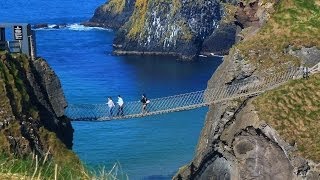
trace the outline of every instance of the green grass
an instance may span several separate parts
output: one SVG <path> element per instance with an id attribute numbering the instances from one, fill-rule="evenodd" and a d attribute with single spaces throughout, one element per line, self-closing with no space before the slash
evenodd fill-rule
<path id="1" fill-rule="evenodd" d="M 124 9 L 126 4 L 126 0 L 110 0 L 108 3 L 103 6 L 104 11 L 108 11 L 114 14 L 118 14 L 122 13 Z"/>
<path id="2" fill-rule="evenodd" d="M 136 38 L 143 32 L 146 19 L 146 16 L 148 8 L 148 2 L 150 1 L 144 0 L 136 0 L 134 10 L 129 20 L 126 24 L 129 28 L 128 27 L 129 31 L 127 37 L 131 39 Z"/>
<path id="3" fill-rule="evenodd" d="M 38 119 L 38 111 L 36 107 L 30 102 L 30 99 L 26 85 L 27 83 L 27 76 L 23 73 L 30 71 L 29 61 L 27 57 L 23 55 L 17 55 L 13 56 L 7 53 L 5 61 L 0 61 L 0 79 L 2 83 L 6 88 L 6 93 L 10 100 L 11 107 L 15 116 L 20 117 L 22 114 L 33 117 L 33 119 Z M 6 101 L 7 98 L 3 98 L 0 102 L 2 101 Z M 7 111 L 9 109 L 4 109 Z"/>
<path id="4" fill-rule="evenodd" d="M 258 33 L 246 38 L 246 40 L 238 44 L 237 47 L 245 59 L 252 63 L 260 70 L 282 66 L 287 65 L 299 65 L 300 61 L 296 58 L 286 53 L 285 54 L 285 49 L 292 45 L 295 49 L 299 49 L 303 47 L 311 47 L 315 46 L 320 48 L 320 11 L 319 0 L 282 0 L 274 7 L 274 11 L 269 9 L 271 17 Z M 265 0 L 265 2 L 273 2 L 273 0 Z"/>
<path id="5" fill-rule="evenodd" d="M 311 77 L 307 80 L 303 79 L 293 80 L 286 84 L 276 89 L 263 94 L 256 99 L 254 103 L 260 119 L 264 120 L 279 132 L 280 135 L 288 142 L 292 144 L 296 144 L 298 149 L 297 154 L 309 159 L 320 162 L 320 138 L 319 134 L 320 124 L 320 73 Z"/>
<path id="6" fill-rule="evenodd" d="M 73 166 L 66 166 L 57 164 L 53 161 L 49 160 L 45 157 L 40 159 L 35 155 L 24 158 L 18 158 L 4 154 L 0 154 L 0 178 L 3 179 L 65 179 L 85 179 L 89 180 L 94 179 L 102 179 L 107 180 L 128 179 L 127 175 L 123 173 L 120 164 L 115 164 L 113 168 L 107 171 L 103 168 L 99 171 L 90 171 L 83 165 L 79 166 L 76 170 Z"/>

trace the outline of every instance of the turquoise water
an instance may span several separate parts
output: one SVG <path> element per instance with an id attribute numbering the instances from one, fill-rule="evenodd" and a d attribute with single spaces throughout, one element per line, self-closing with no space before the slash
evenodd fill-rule
<path id="1" fill-rule="evenodd" d="M 132 101 L 139 100 L 142 93 L 146 93 L 149 98 L 155 98 L 204 89 L 209 78 L 221 62 L 221 58 L 203 58 L 193 62 L 182 62 L 170 57 L 131 56 L 127 57 L 112 55 L 112 40 L 114 36 L 114 32 L 110 30 L 104 30 L 97 28 L 89 28 L 81 27 L 78 23 L 89 19 L 95 8 L 105 1 L 71 0 L 66 1 L 58 0 L 54 1 L 22 0 L 8 0 L 0 2 L 0 18 L 6 22 L 57 23 L 68 23 L 68 28 L 57 30 L 36 30 L 38 54 L 47 60 L 60 78 L 68 102 L 73 104 L 80 103 L 105 103 L 107 95 L 115 97 L 120 93 L 125 101 Z M 203 125 L 207 107 L 195 110 L 168 114 L 151 117 L 121 121 L 97 122 L 72 122 L 75 131 L 74 136 L 74 150 L 85 163 L 94 168 L 98 169 L 104 165 L 109 170 L 115 162 L 119 162 L 130 179 L 170 179 L 177 169 L 191 160 L 193 156 L 200 132 Z"/>

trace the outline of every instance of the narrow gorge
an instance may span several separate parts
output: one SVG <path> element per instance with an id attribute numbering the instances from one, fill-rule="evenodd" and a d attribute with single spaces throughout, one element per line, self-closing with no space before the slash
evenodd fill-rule
<path id="1" fill-rule="evenodd" d="M 208 83 L 208 88 L 244 82 L 248 84 L 260 81 L 263 76 L 278 73 L 290 68 L 297 68 L 301 66 L 306 66 L 310 67 L 320 62 L 320 43 L 319 34 L 320 4 L 319 0 L 259 0 L 219 1 L 213 0 L 181 1 L 177 0 L 169 1 L 160 0 L 152 1 L 138 0 L 134 1 L 118 0 L 112 0 L 99 7 L 90 21 L 85 24 L 117 29 L 116 37 L 113 45 L 115 54 L 166 55 L 178 56 L 183 59 L 192 59 L 201 54 L 211 55 L 218 54 L 225 54 L 223 61 Z M 319 75 L 315 75 L 307 80 L 293 80 L 282 86 L 258 96 L 223 102 L 211 105 L 205 121 L 194 158 L 189 164 L 179 169 L 174 179 L 320 179 L 319 158 L 319 142 L 317 130 L 320 114 L 320 93 Z"/>

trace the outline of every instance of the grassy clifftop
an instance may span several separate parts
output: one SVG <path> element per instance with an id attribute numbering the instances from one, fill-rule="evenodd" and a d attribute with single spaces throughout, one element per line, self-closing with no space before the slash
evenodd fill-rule
<path id="1" fill-rule="evenodd" d="M 72 171 L 73 167 L 80 168 L 80 161 L 72 151 L 67 149 L 65 145 L 57 138 L 55 133 L 49 131 L 43 127 L 42 123 L 43 119 L 40 119 L 39 105 L 36 101 L 35 94 L 31 86 L 31 82 L 27 79 L 34 71 L 29 59 L 25 55 L 19 54 L 12 55 L 6 52 L 0 52 L 0 104 L 0 141 L 1 145 L 0 150 L 0 155 L 6 157 L 7 161 L 14 161 L 10 164 L 15 164 L 16 158 L 25 158 L 32 152 L 46 151 L 55 163 L 65 167 L 68 166 L 68 171 Z M 63 170 L 63 174 L 70 173 Z M 6 162 L 1 164 L 5 166 Z"/>
<path id="2" fill-rule="evenodd" d="M 307 80 L 303 79 L 289 81 L 291 82 L 274 90 L 266 93 L 258 97 L 254 102 L 260 118 L 268 123 L 277 130 L 284 139 L 292 145 L 294 145 L 298 148 L 297 154 L 302 156 L 305 158 L 320 162 L 320 138 L 319 134 L 320 124 L 320 73 L 311 77 Z"/>
<path id="3" fill-rule="evenodd" d="M 124 9 L 126 4 L 126 0 L 110 0 L 108 3 L 103 5 L 103 9 L 104 11 L 108 11 L 114 14 L 118 14 L 122 13 Z"/>
<path id="4" fill-rule="evenodd" d="M 258 33 L 252 36 L 247 36 L 247 38 L 237 46 L 246 59 L 255 64 L 259 70 L 272 67 L 276 67 L 280 64 L 284 64 L 291 61 L 294 65 L 300 63 L 296 58 L 286 53 L 285 49 L 292 45 L 296 49 L 303 47 L 311 47 L 315 46 L 319 48 L 320 46 L 320 0 L 280 0 L 275 6 L 271 13 L 272 15 Z M 276 2 L 272 0 L 264 0 L 259 3 L 267 9 L 270 8 L 272 3 Z M 247 33 L 244 30 L 243 34 Z"/>
<path id="5" fill-rule="evenodd" d="M 304 47 L 315 47 L 320 48 L 320 0 L 281 0 L 274 6 L 274 11 L 269 19 L 257 34 L 247 37 L 237 46 L 247 60 L 252 63 L 260 70 L 265 69 L 276 68 L 287 65 L 300 65 L 302 60 L 289 54 L 286 50 L 290 47 L 294 50 L 298 50 Z M 260 96 L 255 101 L 255 105 L 261 119 L 264 120 L 277 130 L 282 137 L 288 142 L 297 147 L 296 153 L 305 158 L 320 162 L 320 140 L 318 131 L 320 119 L 320 76 L 318 73 L 307 80 L 303 79 L 291 81 L 287 84 Z M 264 0 L 260 2 L 266 6 L 272 1 Z"/>

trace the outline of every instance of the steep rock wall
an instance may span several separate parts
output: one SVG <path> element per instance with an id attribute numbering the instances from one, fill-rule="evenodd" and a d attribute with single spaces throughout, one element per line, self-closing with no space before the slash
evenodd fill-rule
<path id="1" fill-rule="evenodd" d="M 114 53 L 121 55 L 132 54 L 145 55 L 170 55 L 177 56 L 183 59 L 191 59 L 197 56 L 202 51 L 209 55 L 216 54 L 224 54 L 231 47 L 235 40 L 236 27 L 232 21 L 219 25 L 221 18 L 228 13 L 224 5 L 226 3 L 237 3 L 233 1 L 226 1 L 222 2 L 218 0 L 199 0 L 195 1 L 187 0 L 157 0 L 153 1 L 143 0 L 130 1 L 118 0 L 113 0 L 97 8 L 95 16 L 85 25 L 96 25 L 106 27 L 113 27 L 116 29 L 120 28 L 116 34 L 114 42 Z M 203 49 L 202 44 L 208 37 L 209 39 L 205 44 Z"/>
<path id="2" fill-rule="evenodd" d="M 273 127 L 260 117 L 254 102 L 257 98 L 253 96 L 251 97 L 218 103 L 210 106 L 206 118 L 200 137 L 194 158 L 190 163 L 179 170 L 174 179 L 291 179 L 319 179 L 319 163 L 306 159 L 296 153 L 298 150 L 294 142 L 286 141 Z M 304 42 L 302 37 L 288 38 L 284 46 L 279 46 L 279 49 L 272 49 L 273 42 L 281 42 L 282 32 L 276 28 L 282 27 L 272 19 L 272 25 L 261 30 L 275 9 L 272 7 L 287 7 L 285 3 L 289 3 L 294 4 L 293 1 L 277 1 L 251 0 L 240 3 L 237 12 L 237 23 L 242 29 L 239 39 L 239 44 L 232 48 L 228 56 L 225 56 L 223 61 L 208 83 L 208 88 L 217 87 L 235 83 L 244 82 L 250 83 L 260 81 L 261 77 L 291 66 L 296 66 L 296 61 L 311 66 L 319 62 L 320 53 L 317 47 L 294 49 L 289 44 L 295 44 L 296 40 L 300 42 L 300 46 L 308 45 L 308 42 Z M 262 35 L 275 41 L 262 42 L 260 46 L 254 49 L 246 45 L 256 41 L 261 42 L 260 38 Z M 299 135 L 291 129 L 285 129 L 293 135 Z M 280 57 L 287 57 L 286 61 L 279 61 Z M 296 7 L 301 8 L 301 2 L 297 2 Z M 272 58 L 263 60 L 265 54 Z M 315 146 L 317 142 L 310 140 Z M 265 68 L 267 63 L 269 69 L 263 69 Z M 318 38 L 315 34 L 313 38 Z"/>
<path id="3" fill-rule="evenodd" d="M 49 151 L 53 151 L 56 145 L 50 144 L 54 139 L 47 139 L 52 136 L 49 132 L 53 132 L 67 148 L 72 149 L 73 129 L 69 120 L 64 115 L 64 109 L 67 105 L 64 96 L 59 79 L 54 72 L 43 59 L 39 59 L 32 61 L 23 55 L 11 55 L 7 53 L 2 53 L 0 65 L 0 94 L 1 98 L 0 103 L 0 141 L 4 144 L 0 149 L 5 153 L 10 152 L 22 156 L 30 154 L 32 151 L 42 156 Z"/>
<path id="4" fill-rule="evenodd" d="M 89 26 L 96 26 L 115 29 L 119 29 L 123 24 L 129 20 L 129 18 L 132 14 L 134 8 L 135 0 L 111 0 L 107 3 L 102 5 L 96 9 L 94 14 L 92 18 L 87 22 L 83 23 L 84 25 Z"/>
<path id="5" fill-rule="evenodd" d="M 136 2 L 134 11 L 128 22 L 120 29 L 114 42 L 116 46 L 115 53 L 121 54 L 123 50 L 125 53 L 138 52 L 156 54 L 172 54 L 186 58 L 195 56 L 198 52 L 204 38 L 211 34 L 216 27 L 217 23 L 221 18 L 220 9 L 220 4 L 215 1 L 210 1 L 202 0 L 194 2 L 195 1 L 164 1 L 158 0 L 160 1 L 138 1 Z"/>
<path id="6" fill-rule="evenodd" d="M 319 173 L 320 172 L 319 165 L 311 160 L 304 159 L 294 153 L 297 149 L 294 144 L 287 142 L 279 135 L 277 131 L 262 119 L 260 119 L 254 105 L 251 103 L 256 97 L 247 98 L 215 104 L 209 107 L 204 127 L 202 130 L 195 156 L 191 163 L 180 169 L 174 179 L 289 179 L 310 179 L 315 180 L 320 178 Z M 225 59 L 223 63 L 218 69 L 208 84 L 208 87 L 219 86 L 236 82 L 251 81 L 257 81 L 261 75 L 259 72 L 252 71 L 239 62 L 239 56 L 234 49 Z"/>

